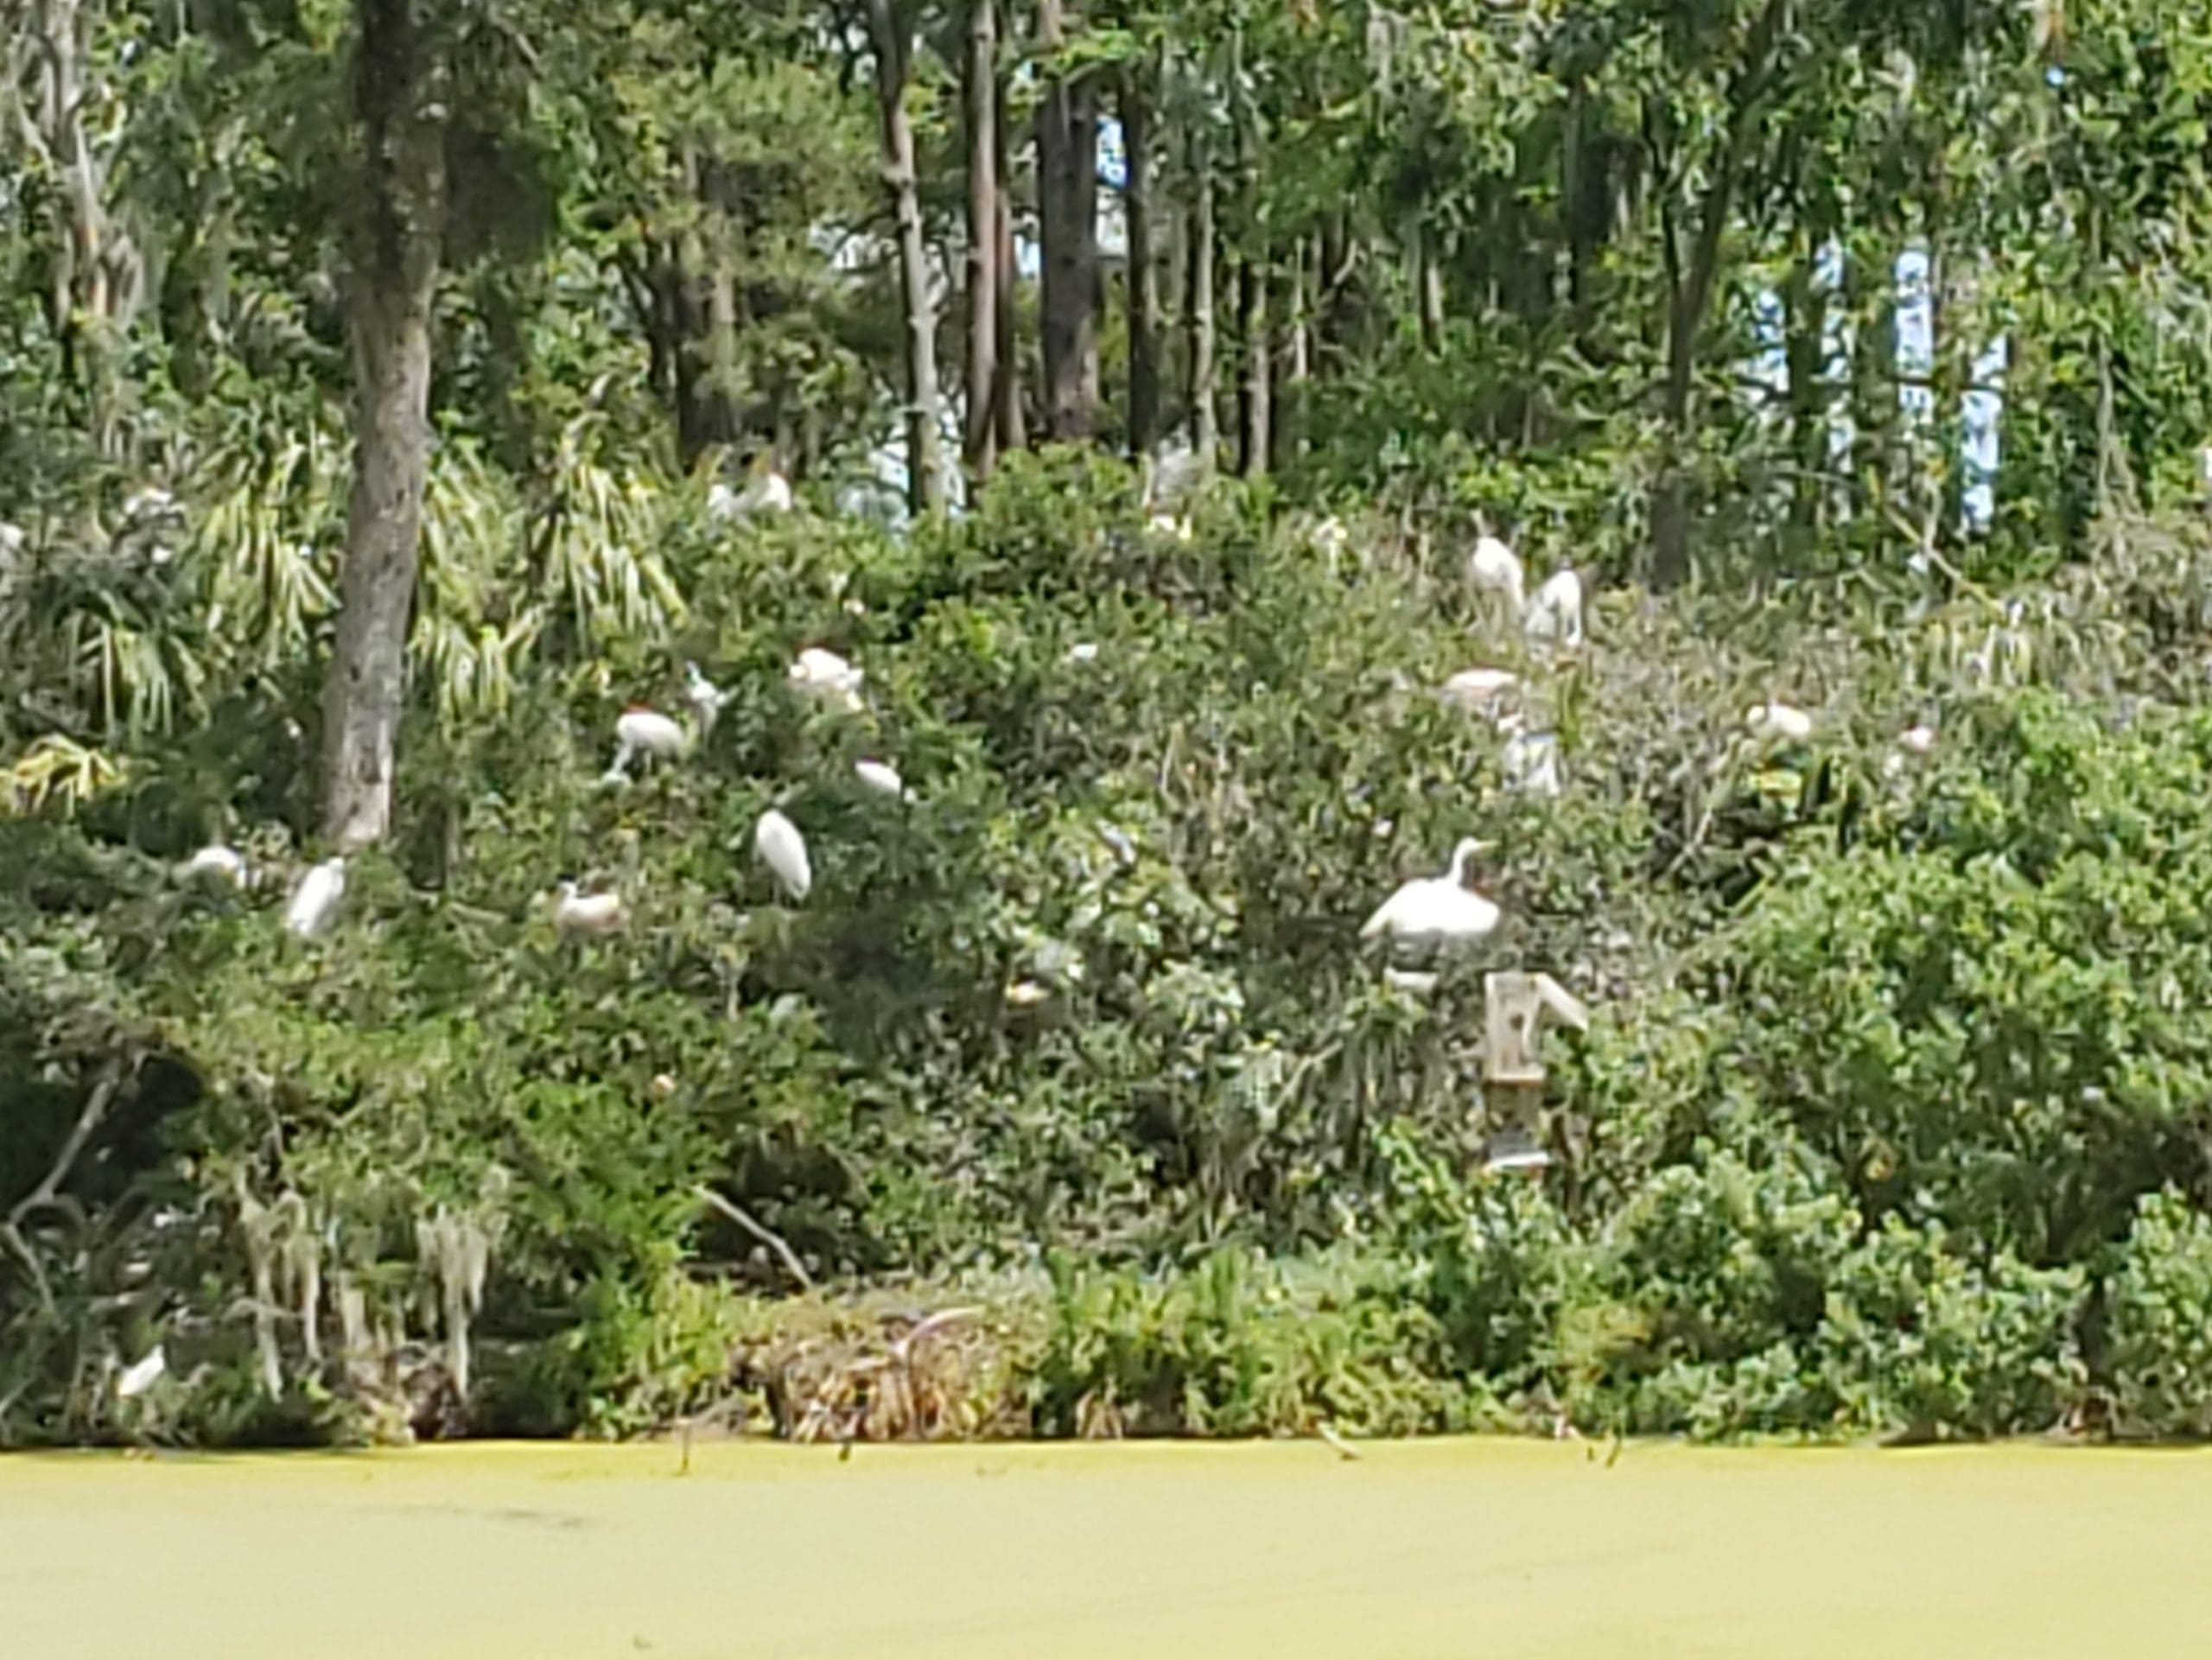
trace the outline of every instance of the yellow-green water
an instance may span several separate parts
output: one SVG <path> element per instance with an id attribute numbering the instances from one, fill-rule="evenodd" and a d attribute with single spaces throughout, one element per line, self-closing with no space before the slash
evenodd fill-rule
<path id="1" fill-rule="evenodd" d="M 831 1451 L 724 1444 L 697 1448 L 683 1478 L 671 1448 L 479 1445 L 387 1454 L 126 1459 L 88 1454 L 0 1460 L 0 1653 L 14 1660 L 572 1660 L 963 1657 L 1433 1660 L 1443 1657 L 1760 1657 L 1762 1660 L 2212 1656 L 2212 1454 L 2028 1447 L 1876 1453 L 1629 1447 L 1611 1467 L 1581 1447 L 1482 1442 L 1369 1446 L 1351 1463 L 1319 1444 L 861 1447 L 844 1463 Z"/>

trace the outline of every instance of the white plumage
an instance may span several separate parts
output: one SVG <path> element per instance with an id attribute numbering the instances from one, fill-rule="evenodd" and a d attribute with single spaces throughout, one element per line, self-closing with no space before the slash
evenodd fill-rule
<path id="1" fill-rule="evenodd" d="M 1525 638 L 1532 648 L 1580 647 L 1584 641 L 1583 585 L 1578 574 L 1571 569 L 1557 571 L 1540 586 L 1527 609 L 1523 625 Z"/>
<path id="2" fill-rule="evenodd" d="M 756 854 L 768 866 L 793 902 L 804 900 L 811 887 L 811 871 L 805 840 L 797 826 L 778 810 L 772 808 L 763 813 L 756 824 L 754 841 Z"/>
<path id="3" fill-rule="evenodd" d="M 168 1371 L 164 1349 L 158 1345 L 150 1352 L 122 1372 L 117 1383 L 117 1395 L 122 1400 L 134 1399 L 148 1392 Z"/>
<path id="4" fill-rule="evenodd" d="M 345 892 L 345 859 L 336 855 L 313 867 L 296 886 L 288 904 L 283 925 L 288 932 L 301 939 L 313 939 L 325 933 L 334 919 Z"/>
<path id="5" fill-rule="evenodd" d="M 626 778 L 631 763 L 641 754 L 658 760 L 681 757 L 689 747 L 689 737 L 682 725 L 671 717 L 644 706 L 632 706 L 618 717 L 615 727 L 618 750 L 606 776 L 609 782 L 619 782 Z"/>
<path id="6" fill-rule="evenodd" d="M 1474 588 L 1484 593 L 1501 596 L 1514 616 L 1519 618 L 1524 607 L 1524 573 L 1521 560 L 1503 541 L 1486 533 L 1480 536 L 1468 561 L 1468 576 Z"/>
<path id="7" fill-rule="evenodd" d="M 242 887 L 246 884 L 248 872 L 245 859 L 237 850 L 220 842 L 201 848 L 180 867 L 177 872 L 180 881 L 193 881 L 205 878 L 225 881 L 234 887 Z"/>
<path id="8" fill-rule="evenodd" d="M 1898 736 L 1897 742 L 1900 748 L 1916 756 L 1925 757 L 1933 754 L 1937 743 L 1937 734 L 1934 728 L 1925 724 L 1917 724 L 1907 729 Z"/>
<path id="9" fill-rule="evenodd" d="M 859 692 L 866 673 L 836 653 L 817 646 L 801 650 L 787 672 L 791 684 L 800 691 L 837 703 L 850 712 L 858 713 L 863 706 Z"/>
<path id="10" fill-rule="evenodd" d="M 1445 702 L 1470 713 L 1479 714 L 1493 711 L 1501 701 L 1520 684 L 1519 677 L 1511 671 L 1492 667 L 1477 667 L 1456 672 L 1445 681 L 1438 692 Z"/>
<path id="11" fill-rule="evenodd" d="M 1446 876 L 1412 880 L 1401 886 L 1370 918 L 1360 932 L 1363 941 L 1384 935 L 1395 942 L 1438 950 L 1475 944 L 1496 930 L 1503 916 L 1498 906 L 1464 886 L 1467 867 L 1475 856 L 1491 844 L 1467 837 L 1458 843 Z"/>
<path id="12" fill-rule="evenodd" d="M 855 773 L 861 781 L 870 789 L 898 799 L 904 797 L 906 792 L 902 779 L 895 768 L 886 763 L 872 760 L 861 760 L 855 763 Z"/>
<path id="13" fill-rule="evenodd" d="M 564 934 L 607 935 L 620 931 L 628 922 L 627 908 L 618 893 L 583 894 L 574 881 L 563 881 L 555 906 L 554 919 L 556 928 Z"/>
<path id="14" fill-rule="evenodd" d="M 1441 978 L 1436 972 L 1390 968 L 1385 970 L 1383 978 L 1387 986 L 1401 994 L 1417 998 L 1422 998 L 1433 994 Z"/>
<path id="15" fill-rule="evenodd" d="M 728 700 L 728 695 L 707 678 L 694 662 L 687 660 L 684 665 L 686 676 L 685 701 L 693 712 L 702 738 L 709 733 L 721 709 Z"/>
<path id="16" fill-rule="evenodd" d="M 718 521 L 729 522 L 766 513 L 787 513 L 792 511 L 796 502 L 791 485 L 780 472 L 770 467 L 751 480 L 742 492 L 733 491 L 728 484 L 718 480 L 709 487 L 707 500 L 708 513 Z"/>
<path id="17" fill-rule="evenodd" d="M 1748 708 L 1744 717 L 1745 728 L 1754 738 L 1765 741 L 1800 742 L 1809 738 L 1814 729 L 1813 717 L 1804 710 L 1776 700 Z"/>

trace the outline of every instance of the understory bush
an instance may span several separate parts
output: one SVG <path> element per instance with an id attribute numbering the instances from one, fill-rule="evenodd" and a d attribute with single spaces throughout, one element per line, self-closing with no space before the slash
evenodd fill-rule
<path id="1" fill-rule="evenodd" d="M 1190 538 L 1148 526 L 1126 469 L 1052 453 L 1012 458 L 975 514 L 889 533 L 810 516 L 721 530 L 671 485 L 634 493 L 670 583 L 656 626 L 585 632 L 454 720 L 423 707 L 391 849 L 351 862 L 342 915 L 325 940 L 291 940 L 278 919 L 312 842 L 313 699 L 270 677 L 207 696 L 254 740 L 144 745 L 113 778 L 0 819 L 0 1441 L 326 1440 L 480 1432 L 628 1434 L 728 1410 L 791 1434 L 1407 1433 L 1478 1426 L 1703 1435 L 1998 1435 L 2088 1421 L 2101 1400 L 2133 1433 L 2204 1434 L 2212 1044 L 2193 1014 L 2212 1001 L 2211 716 L 2137 665 L 2172 659 L 2155 569 L 2000 604 L 1966 591 L 1855 610 L 1835 595 L 1594 597 L 1586 651 L 1547 663 L 1485 618 L 1447 563 L 1363 520 L 1328 552 L 1229 486 L 1201 499 Z M 1548 1034 L 1551 1169 L 1537 1180 L 1480 1171 L 1482 970 L 1547 970 L 1591 1005 L 1592 1029 Z M 1478 878 L 1507 920 L 1427 993 L 1384 980 L 1359 923 L 1406 876 L 1436 874 L 1464 834 L 1495 842 Z M 1491 724 L 1434 695 L 1447 675 L 1484 661 L 1522 671 L 1529 717 L 1558 735 L 1565 786 L 1555 799 L 1511 789 Z M 606 785 L 614 715 L 632 699 L 675 707 L 690 660 L 730 695 L 691 755 Z M 788 903 L 753 853 L 753 825 L 773 805 L 808 838 L 812 891 Z M 563 875 L 626 895 L 621 933 L 563 939 L 545 901 Z M 864 665 L 861 709 L 805 696 L 785 669 L 810 645 Z M 1742 711 L 1776 695 L 1816 711 L 1808 741 L 1756 747 Z M 183 879 L 177 862 L 219 835 L 246 856 L 243 885 Z M 158 1344 L 168 1374 L 124 1399 L 117 1378 Z M 1898 750 L 1897 729 L 1935 711 L 1933 753 Z M 869 788 L 858 760 L 894 761 L 906 793 Z"/>

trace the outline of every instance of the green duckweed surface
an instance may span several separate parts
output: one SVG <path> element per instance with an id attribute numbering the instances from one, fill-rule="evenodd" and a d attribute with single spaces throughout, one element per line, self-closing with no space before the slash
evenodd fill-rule
<path id="1" fill-rule="evenodd" d="M 862 1447 L 842 1462 L 836 1452 L 725 1443 L 696 1448 L 686 1476 L 672 1447 L 480 1445 L 382 1453 L 200 1457 L 60 1454 L 0 1460 L 0 1587 L 9 1656 L 229 1660 L 613 1660 L 617 1657 L 860 1660 L 864 1657 L 1253 1657 L 1381 1660 L 1434 1657 L 1984 1657 L 2212 1655 L 2212 1453 L 2019 1447 L 1873 1453 L 1630 1446 L 1609 1466 L 1603 1447 L 1476 1442 L 1369 1445 L 1350 1463 L 1319 1444 Z"/>

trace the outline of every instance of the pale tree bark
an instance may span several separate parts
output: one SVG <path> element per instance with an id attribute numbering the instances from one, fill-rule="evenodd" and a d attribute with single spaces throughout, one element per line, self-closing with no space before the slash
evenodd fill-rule
<path id="1" fill-rule="evenodd" d="M 323 823 L 325 836 L 344 850 L 380 841 L 391 829 L 397 734 L 405 700 L 405 647 L 415 593 L 428 460 L 432 319 L 446 219 L 446 70 L 424 0 L 356 0 L 357 42 L 352 94 L 363 163 L 346 299 L 357 375 L 355 456 L 340 610 L 326 690 Z"/>
<path id="2" fill-rule="evenodd" d="M 1068 442 L 1089 437 L 1096 429 L 1100 396 L 1100 372 L 1096 324 L 1099 288 L 1096 160 L 1097 121 L 1096 78 L 1087 72 L 1048 81 L 1038 111 L 1037 132 L 1046 424 L 1052 438 Z M 1073 10 L 1071 0 L 1039 0 L 1038 44 L 1047 55 L 1065 47 Z"/>
<path id="3" fill-rule="evenodd" d="M 1238 262 L 1238 334 L 1245 357 L 1239 402 L 1239 461 L 1242 475 L 1254 479 L 1267 473 L 1271 452 L 1272 395 L 1271 372 L 1272 347 L 1268 307 L 1269 277 L 1264 251 L 1255 251 Z"/>
<path id="4" fill-rule="evenodd" d="M 979 484 L 988 480 L 995 462 L 1000 428 L 996 401 L 1000 392 L 998 301 L 998 217 L 1000 187 L 997 157 L 997 43 L 995 0 L 969 0 L 964 85 L 968 172 L 968 312 L 965 456 L 972 478 Z"/>
<path id="5" fill-rule="evenodd" d="M 4 67 L 10 82 L 27 93 L 19 134 L 54 182 L 63 221 L 54 226 L 48 299 L 49 328 L 61 348 L 65 372 L 84 398 L 87 429 L 99 454 L 119 460 L 123 447 L 122 340 L 144 300 L 148 277 L 139 249 L 109 202 L 109 168 L 87 130 L 88 69 L 101 13 L 89 0 L 30 0 L 0 10 L 0 23 L 6 23 Z"/>
<path id="6" fill-rule="evenodd" d="M 1121 113 L 1127 165 L 1124 215 L 1127 230 L 1128 364 L 1128 433 L 1131 453 L 1141 456 L 1150 452 L 1159 436 L 1160 385 L 1158 277 L 1154 251 L 1150 109 L 1141 67 L 1127 69 L 1122 85 Z"/>
<path id="7" fill-rule="evenodd" d="M 917 513 L 942 506 L 944 493 L 938 429 L 939 396 L 935 345 L 936 322 L 916 171 L 914 137 L 904 102 L 912 42 L 910 17 L 900 16 L 893 0 L 868 0 L 868 19 L 876 65 L 885 178 L 894 211 L 905 324 L 906 412 L 910 505 Z"/>
<path id="8" fill-rule="evenodd" d="M 1202 466 L 1211 467 L 1219 448 L 1217 327 L 1214 295 L 1216 239 L 1215 189 L 1202 143 L 1194 139 L 1192 157 L 1196 184 L 1190 216 L 1187 305 L 1189 391 L 1193 448 Z"/>

